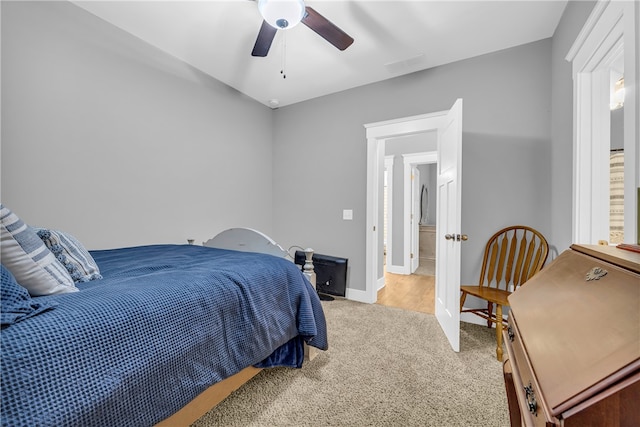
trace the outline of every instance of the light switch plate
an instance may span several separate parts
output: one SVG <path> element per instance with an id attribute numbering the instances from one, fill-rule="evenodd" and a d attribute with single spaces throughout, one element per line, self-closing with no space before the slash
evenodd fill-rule
<path id="1" fill-rule="evenodd" d="M 344 209 L 343 212 L 343 220 L 352 220 L 353 218 L 353 210 L 349 209 Z"/>

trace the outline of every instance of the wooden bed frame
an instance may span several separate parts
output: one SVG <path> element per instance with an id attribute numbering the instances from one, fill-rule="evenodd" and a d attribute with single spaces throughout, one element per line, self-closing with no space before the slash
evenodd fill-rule
<path id="1" fill-rule="evenodd" d="M 189 426 L 216 406 L 232 393 L 257 375 L 263 369 L 248 366 L 236 374 L 221 381 L 211 386 L 200 394 L 176 413 L 157 424 L 156 427 L 172 427 Z M 232 228 L 224 231 L 208 241 L 203 242 L 203 246 L 249 252 L 256 252 L 285 257 L 289 257 L 289 253 L 265 234 L 249 228 Z M 313 250 L 308 247 L 305 251 L 306 260 L 302 271 L 315 288 L 315 275 L 312 260 Z M 311 361 L 317 354 L 318 350 L 305 344 L 305 361 Z"/>
<path id="2" fill-rule="evenodd" d="M 208 412 L 232 393 L 260 372 L 262 369 L 249 366 L 233 376 L 227 378 L 222 381 L 211 386 L 177 412 L 156 425 L 156 427 L 170 427 L 189 426 Z"/>

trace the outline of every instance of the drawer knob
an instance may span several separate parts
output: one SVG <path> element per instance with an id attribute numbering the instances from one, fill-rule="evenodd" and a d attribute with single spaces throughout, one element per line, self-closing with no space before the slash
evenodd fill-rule
<path id="1" fill-rule="evenodd" d="M 508 337 L 511 342 L 515 341 L 514 340 L 515 335 L 513 331 L 511 326 L 508 326 L 507 331 Z"/>
<path id="2" fill-rule="evenodd" d="M 529 385 L 524 387 L 525 394 L 529 412 L 530 412 L 534 415 L 537 416 L 537 403 L 535 399 L 534 391 L 532 387 L 531 382 L 529 382 Z"/>

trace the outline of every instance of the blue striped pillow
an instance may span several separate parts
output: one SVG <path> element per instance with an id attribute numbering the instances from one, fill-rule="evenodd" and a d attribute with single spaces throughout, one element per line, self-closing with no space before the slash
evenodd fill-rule
<path id="1" fill-rule="evenodd" d="M 74 282 L 85 282 L 97 279 L 102 279 L 98 266 L 92 256 L 76 238 L 65 232 L 57 230 L 43 229 L 37 229 L 37 234 L 47 247 L 56 257 L 59 262 L 66 267 Z"/>
<path id="2" fill-rule="evenodd" d="M 1 238 L 0 242 L 2 263 L 14 276 L 17 281 L 28 290 L 32 296 L 37 296 L 73 292 L 78 291 L 73 280 L 63 265 L 59 263 L 53 254 L 44 244 L 34 231 L 29 227 L 16 215 L 0 203 L 0 224 Z"/>

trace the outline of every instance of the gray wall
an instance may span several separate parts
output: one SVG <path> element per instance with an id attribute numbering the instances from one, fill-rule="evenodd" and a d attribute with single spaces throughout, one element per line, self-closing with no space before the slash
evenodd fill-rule
<path id="1" fill-rule="evenodd" d="M 550 235 L 551 183 L 547 170 L 550 163 L 551 65 L 551 39 L 537 42 L 361 87 L 275 110 L 274 167 L 274 231 L 276 240 L 308 245 L 320 252 L 349 258 L 350 268 L 349 287 L 356 290 L 365 290 L 366 140 L 363 124 L 449 109 L 457 98 L 464 99 L 463 128 L 462 205 L 462 231 L 471 237 L 462 247 L 462 281 L 470 284 L 476 279 L 480 266 L 480 257 L 486 240 L 498 229 L 514 223 L 525 223 Z M 354 221 L 342 221 L 341 213 L 346 207 L 354 210 Z M 300 162 L 306 155 L 310 160 Z"/>
<path id="2" fill-rule="evenodd" d="M 2 2 L 2 201 L 30 224 L 62 229 L 72 233 L 92 249 L 154 243 L 185 243 L 188 237 L 200 242 L 229 227 L 249 226 L 271 233 L 272 220 L 272 111 L 223 84 L 67 2 Z"/>
<path id="3" fill-rule="evenodd" d="M 572 86 L 570 64 L 563 59 L 593 7 L 593 2 L 570 2 L 553 38 L 334 94 L 272 111 L 190 67 L 68 3 L 2 2 L 2 201 L 32 224 L 67 229 L 93 248 L 164 242 L 182 242 L 189 236 L 201 241 L 230 226 L 251 226 L 265 231 L 284 245 L 312 246 L 319 252 L 350 258 L 350 288 L 364 291 L 366 142 L 363 124 L 449 109 L 456 98 L 464 98 L 462 192 L 462 231 L 471 237 L 462 248 L 462 281 L 468 283 L 475 281 L 485 240 L 496 230 L 511 223 L 526 223 L 541 230 L 560 251 L 571 244 Z M 342 221 L 342 209 L 354 209 L 354 220 Z"/>
<path id="4" fill-rule="evenodd" d="M 594 1 L 569 1 L 552 39 L 551 57 L 552 97 L 551 135 L 552 135 L 550 172 L 552 183 L 551 190 L 551 238 L 549 242 L 552 247 L 552 256 L 568 248 L 572 243 L 572 210 L 573 152 L 573 83 L 571 63 L 565 60 L 566 56 L 595 5 Z"/>

